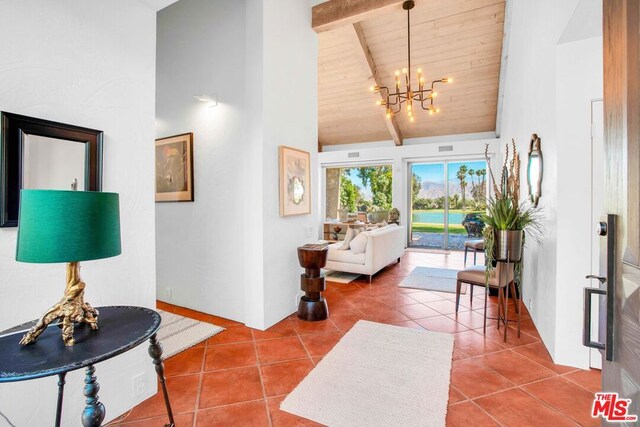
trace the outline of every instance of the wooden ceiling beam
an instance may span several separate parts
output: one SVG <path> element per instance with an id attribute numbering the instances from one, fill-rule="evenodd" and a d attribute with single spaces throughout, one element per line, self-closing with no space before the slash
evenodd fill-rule
<path id="1" fill-rule="evenodd" d="M 360 23 L 357 22 L 352 25 L 355 37 L 360 48 L 361 57 L 368 72 L 370 72 L 369 80 L 371 81 L 371 86 L 384 86 L 383 82 L 380 76 L 364 35 Z M 386 124 L 392 139 L 397 146 L 403 145 L 403 138 L 396 119 L 393 115 L 389 118 L 386 117 L 385 110 L 386 109 L 380 108 Z M 384 100 L 381 94 L 381 98 Z"/>
<path id="2" fill-rule="evenodd" d="M 373 17 L 382 15 L 403 2 L 403 0 L 330 0 L 312 7 L 312 27 L 314 31 L 319 32 L 327 31 L 341 26 L 350 25 Z"/>

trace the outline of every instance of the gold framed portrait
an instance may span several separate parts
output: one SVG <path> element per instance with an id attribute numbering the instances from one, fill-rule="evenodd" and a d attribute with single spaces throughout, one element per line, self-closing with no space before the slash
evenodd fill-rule
<path id="1" fill-rule="evenodd" d="M 311 213 L 310 153 L 295 148 L 284 146 L 279 146 L 279 186 L 280 208 L 280 216 L 302 215 Z"/>
<path id="2" fill-rule="evenodd" d="M 155 198 L 156 202 L 194 202 L 193 145 L 193 133 L 186 133 L 155 140 L 155 145 L 156 177 L 156 194 Z"/>

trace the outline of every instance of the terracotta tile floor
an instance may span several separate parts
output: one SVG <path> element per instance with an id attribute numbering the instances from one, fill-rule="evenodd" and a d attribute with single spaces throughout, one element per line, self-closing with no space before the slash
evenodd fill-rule
<path id="1" fill-rule="evenodd" d="M 407 252 L 399 265 L 392 265 L 376 275 L 371 286 L 363 279 L 347 284 L 329 283 L 326 295 L 330 309 L 330 319 L 324 322 L 310 323 L 300 321 L 293 315 L 265 331 L 253 330 L 235 322 L 158 302 L 158 308 L 224 326 L 226 331 L 166 361 L 167 382 L 178 426 L 311 426 L 315 423 L 278 410 L 280 402 L 312 369 L 315 365 L 358 320 L 362 319 L 455 334 L 455 343 L 447 426 L 551 426 L 600 425 L 588 415 L 594 392 L 600 389 L 600 371 L 583 371 L 553 364 L 526 310 L 523 311 L 522 336 L 518 340 L 515 329 L 510 328 L 506 345 L 492 320 L 486 336 L 482 334 L 483 308 L 482 292 L 478 287 L 471 306 L 468 295 L 462 296 L 460 312 L 455 315 L 453 294 L 397 288 L 398 283 L 417 266 L 462 268 L 462 253 L 442 254 Z M 115 421 L 112 426 L 162 426 L 166 420 L 161 395 L 157 394 Z M 489 301 L 491 313 L 495 312 L 496 298 Z"/>

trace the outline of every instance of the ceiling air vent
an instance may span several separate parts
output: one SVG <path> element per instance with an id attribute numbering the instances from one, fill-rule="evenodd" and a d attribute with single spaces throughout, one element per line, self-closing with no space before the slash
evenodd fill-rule
<path id="1" fill-rule="evenodd" d="M 359 152 L 352 152 L 348 153 L 348 158 L 358 158 L 359 156 Z"/>
<path id="2" fill-rule="evenodd" d="M 439 146 L 438 149 L 439 152 L 452 152 L 453 150 L 453 146 L 451 145 L 447 145 L 449 146 Z"/>

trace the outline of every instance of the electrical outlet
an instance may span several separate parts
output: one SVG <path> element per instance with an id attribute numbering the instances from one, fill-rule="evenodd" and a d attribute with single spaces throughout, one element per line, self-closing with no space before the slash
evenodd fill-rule
<path id="1" fill-rule="evenodd" d="M 169 300 L 171 300 L 173 295 L 172 290 L 172 288 L 166 288 L 166 295 Z"/>
<path id="2" fill-rule="evenodd" d="M 144 373 L 140 373 L 142 374 L 139 374 L 133 378 L 133 383 L 134 397 L 141 397 L 146 392 L 147 388 L 147 383 L 146 374 Z"/>
<path id="3" fill-rule="evenodd" d="M 306 228 L 307 237 L 311 238 L 312 236 L 313 238 L 313 227 L 312 225 L 308 225 Z"/>

